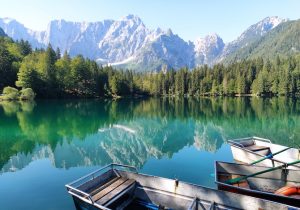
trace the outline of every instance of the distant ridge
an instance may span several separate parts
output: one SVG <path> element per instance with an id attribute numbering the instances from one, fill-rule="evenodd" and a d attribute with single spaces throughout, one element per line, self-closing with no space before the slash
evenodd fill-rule
<path id="1" fill-rule="evenodd" d="M 237 39 L 232 42 L 225 44 L 222 39 L 218 34 L 210 34 L 203 38 L 199 38 L 193 42 L 184 40 L 177 35 L 173 33 L 171 29 L 163 30 L 159 28 L 152 30 L 147 28 L 139 17 L 134 15 L 128 15 L 118 20 L 105 20 L 97 22 L 73 22 L 62 20 L 52 20 L 45 31 L 34 31 L 25 27 L 24 25 L 13 19 L 9 18 L 4 18 L 0 19 L 0 25 L 6 34 L 15 40 L 23 39 L 29 41 L 33 47 L 41 48 L 45 47 L 50 43 L 55 48 L 59 47 L 62 51 L 68 51 L 71 56 L 80 54 L 88 58 L 93 59 L 102 64 L 123 68 L 128 68 L 139 71 L 159 71 L 163 69 L 178 69 L 184 67 L 192 68 L 203 64 L 212 65 L 221 62 L 228 63 L 237 60 L 264 54 L 263 49 L 259 50 L 261 39 L 264 43 L 271 42 L 266 40 L 272 39 L 282 43 L 282 47 L 277 48 L 268 52 L 271 57 L 273 52 L 282 49 L 288 41 L 280 42 L 279 38 L 274 38 L 279 31 L 275 32 L 279 25 L 283 28 L 298 21 L 290 21 L 275 16 L 266 18 L 251 26 L 240 35 Z M 297 41 L 291 38 L 300 32 L 296 27 L 285 35 L 286 39 L 291 39 L 297 43 Z M 282 54 L 289 53 L 293 53 L 290 51 L 282 50 Z M 299 50 L 293 44 L 295 53 Z M 254 48 L 258 48 L 257 50 L 253 51 Z M 268 35 L 272 32 L 273 35 Z"/>
<path id="2" fill-rule="evenodd" d="M 225 62 L 228 63 L 244 59 L 253 59 L 259 57 L 263 57 L 271 60 L 278 56 L 284 57 L 300 53 L 300 20 L 295 21 L 288 21 L 281 24 L 272 30 L 264 36 L 254 40 L 252 43 L 242 48 L 236 50 L 236 51 L 225 58 Z"/>

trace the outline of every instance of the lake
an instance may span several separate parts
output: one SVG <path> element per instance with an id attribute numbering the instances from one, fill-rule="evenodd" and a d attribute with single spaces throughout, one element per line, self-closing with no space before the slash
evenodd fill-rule
<path id="1" fill-rule="evenodd" d="M 225 143 L 228 139 L 251 136 L 257 136 L 268 138 L 277 143 L 297 147 L 300 143 L 300 100 L 288 98 L 211 98 L 189 99 L 151 98 L 147 99 L 122 99 L 117 101 L 107 100 L 39 100 L 33 103 L 0 102 L 0 209 L 9 210 L 21 209 L 40 210 L 58 210 L 75 209 L 71 198 L 63 185 L 112 162 L 133 165 L 142 173 L 177 179 L 206 186 L 214 187 L 214 160 L 233 161 L 229 146 Z"/>

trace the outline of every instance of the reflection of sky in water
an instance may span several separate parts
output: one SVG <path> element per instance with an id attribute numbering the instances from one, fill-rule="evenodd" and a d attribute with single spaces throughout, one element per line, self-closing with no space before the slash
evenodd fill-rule
<path id="1" fill-rule="evenodd" d="M 4 209 L 40 209 L 40 205 L 45 209 L 73 209 L 73 203 L 64 188 L 64 184 L 104 165 L 114 162 L 134 165 L 143 173 L 151 174 L 214 187 L 214 160 L 233 161 L 229 146 L 225 143 L 227 139 L 254 135 L 269 138 L 278 143 L 292 145 L 296 142 L 300 142 L 300 130 L 297 126 L 300 122 L 299 101 L 282 101 L 282 99 L 263 100 L 257 99 L 210 99 L 175 101 L 167 101 L 155 99 L 134 101 L 122 100 L 118 102 L 89 100 L 85 101 L 40 101 L 35 104 L 0 104 L 0 165 L 1 169 L 0 180 L 0 206 Z M 19 201 L 14 203 L 14 197 L 18 197 Z"/>

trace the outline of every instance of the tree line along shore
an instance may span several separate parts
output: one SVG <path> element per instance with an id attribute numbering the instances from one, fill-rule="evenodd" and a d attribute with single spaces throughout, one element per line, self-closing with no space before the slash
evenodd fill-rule
<path id="1" fill-rule="evenodd" d="M 98 65 L 95 61 L 85 58 L 80 55 L 74 57 L 70 57 L 67 52 L 61 53 L 59 49 L 54 50 L 50 45 L 45 49 L 33 49 L 27 41 L 14 41 L 7 37 L 0 37 L 0 93 L 2 93 L 0 100 L 32 100 L 35 96 L 39 98 L 75 98 L 117 97 L 158 96 L 239 96 L 243 95 L 274 96 L 282 95 L 287 96 L 300 96 L 300 55 L 296 54 L 292 56 L 282 57 L 278 56 L 272 59 L 264 59 L 261 57 L 254 59 L 234 62 L 228 65 L 218 64 L 211 67 L 206 65 L 198 67 L 193 69 L 183 68 L 177 70 L 171 69 L 167 71 L 156 71 L 150 70 L 146 72 L 135 72 L 127 69 L 122 70 L 107 66 Z"/>

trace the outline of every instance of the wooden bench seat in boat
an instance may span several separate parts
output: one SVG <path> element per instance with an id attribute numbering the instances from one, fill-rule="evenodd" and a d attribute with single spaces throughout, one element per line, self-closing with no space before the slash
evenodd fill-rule
<path id="1" fill-rule="evenodd" d="M 111 200 L 115 198 L 120 196 L 123 193 L 128 190 L 135 184 L 135 180 L 129 179 L 122 177 L 116 177 L 111 180 L 90 192 L 91 197 L 92 195 L 92 200 L 97 203 L 101 205 L 106 205 Z"/>

